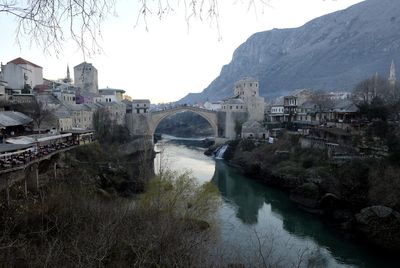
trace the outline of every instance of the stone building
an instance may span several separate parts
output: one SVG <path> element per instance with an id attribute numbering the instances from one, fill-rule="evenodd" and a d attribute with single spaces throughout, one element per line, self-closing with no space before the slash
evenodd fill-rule
<path id="1" fill-rule="evenodd" d="M 94 110 L 89 107 L 89 106 L 82 104 L 67 104 L 69 105 L 65 105 L 69 111 L 71 115 L 72 122 L 73 128 L 86 129 L 92 129 L 93 127 L 93 116 Z"/>
<path id="2" fill-rule="evenodd" d="M 265 103 L 264 98 L 259 95 L 259 81 L 253 78 L 248 77 L 243 79 L 242 79 L 235 83 L 234 94 L 237 97 L 243 100 L 246 106 L 249 117 L 249 120 L 262 121 L 264 120 L 264 115 Z"/>
<path id="3" fill-rule="evenodd" d="M 56 119 L 56 123 L 54 127 L 59 131 L 64 131 L 69 130 L 73 128 L 73 120 L 71 114 L 71 113 L 68 108 L 64 105 L 61 105 L 55 109 L 53 113 Z"/>
<path id="4" fill-rule="evenodd" d="M 125 123 L 126 110 L 126 106 L 124 103 L 120 102 L 100 102 L 95 104 L 100 108 L 103 108 L 109 112 L 112 120 L 117 124 L 120 125 L 124 125 Z"/>
<path id="5" fill-rule="evenodd" d="M 98 73 L 97 69 L 90 63 L 84 62 L 74 67 L 74 82 L 75 86 L 79 87 L 82 91 L 85 91 L 93 93 L 98 94 Z"/>
<path id="6" fill-rule="evenodd" d="M 132 113 L 137 114 L 146 114 L 149 112 L 150 106 L 150 100 L 146 99 L 135 99 L 133 100 L 132 101 Z"/>
<path id="7" fill-rule="evenodd" d="M 96 103 L 101 102 L 103 101 L 103 97 L 100 94 L 87 91 L 83 91 L 79 90 L 76 94 L 76 103 L 79 104 Z"/>
<path id="8" fill-rule="evenodd" d="M 38 65 L 19 57 L 9 62 L 5 65 L 1 65 L 3 79 L 7 82 L 9 88 L 16 90 L 23 90 L 26 86 L 30 86 L 31 91 L 35 86 L 43 84 L 43 71 L 42 67 Z M 26 93 L 32 93 L 31 92 L 24 92 Z"/>
<path id="9" fill-rule="evenodd" d="M 227 99 L 222 103 L 220 112 L 225 113 L 219 115 L 221 122 L 225 122 L 223 131 L 226 138 L 233 139 L 241 135 L 241 127 L 244 122 L 249 121 L 264 121 L 265 103 L 264 98 L 259 96 L 259 82 L 253 78 L 244 78 L 235 83 L 234 92 L 234 97 Z"/>
<path id="10" fill-rule="evenodd" d="M 259 122 L 255 121 L 246 121 L 242 126 L 242 135 L 241 133 L 242 138 L 259 139 L 266 139 L 268 136 L 268 132 Z"/>
<path id="11" fill-rule="evenodd" d="M 53 91 L 54 96 L 56 96 L 56 98 L 62 102 L 62 103 L 71 105 L 76 104 L 76 95 L 75 91 L 70 90 L 66 89 L 57 89 Z"/>
<path id="12" fill-rule="evenodd" d="M 243 99 L 237 97 L 235 98 L 231 98 L 224 101 L 220 113 L 224 113 L 219 117 L 223 116 L 225 118 L 220 118 L 221 122 L 225 122 L 224 127 L 224 136 L 229 139 L 233 139 L 237 138 L 240 134 L 241 125 L 248 120 L 249 114 L 248 114 L 246 105 Z"/>

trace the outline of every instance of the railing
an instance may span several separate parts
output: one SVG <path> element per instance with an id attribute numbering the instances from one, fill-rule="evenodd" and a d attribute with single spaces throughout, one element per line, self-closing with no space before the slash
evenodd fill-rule
<path id="1" fill-rule="evenodd" d="M 183 106 L 172 107 L 174 108 L 169 108 L 162 110 L 155 111 L 151 111 L 152 114 L 162 113 L 164 112 L 180 110 L 188 110 L 199 111 L 203 112 L 216 113 L 216 111 L 206 109 L 197 107 L 190 106 L 186 106 L 182 105 Z"/>
<path id="2" fill-rule="evenodd" d="M 11 172 L 17 170 L 23 169 L 33 164 L 49 158 L 61 152 L 67 151 L 73 148 L 80 146 L 79 141 L 73 142 L 66 142 L 51 146 L 43 146 L 38 148 L 36 152 L 33 152 L 29 154 L 18 155 L 14 157 L 6 159 L 0 159 L 0 174 Z"/>

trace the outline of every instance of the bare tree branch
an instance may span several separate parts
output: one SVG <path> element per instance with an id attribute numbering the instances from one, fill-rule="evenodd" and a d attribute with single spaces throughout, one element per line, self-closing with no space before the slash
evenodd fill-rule
<path id="1" fill-rule="evenodd" d="M 0 16 L 3 14 L 12 16 L 17 20 L 16 33 L 16 41 L 21 47 L 21 40 L 27 37 L 30 41 L 30 45 L 34 44 L 42 48 L 45 53 L 54 53 L 57 55 L 61 53 L 65 42 L 72 39 L 80 49 L 84 56 L 89 56 L 93 54 L 97 54 L 101 52 L 101 47 L 98 42 L 102 35 L 102 23 L 111 15 L 115 14 L 116 0 L 0 0 Z M 183 9 L 186 22 L 189 28 L 190 23 L 193 19 L 206 20 L 213 24 L 215 24 L 219 34 L 219 6 L 220 0 L 179 0 L 175 1 L 167 0 L 137 0 L 138 5 L 137 10 L 132 12 L 137 12 L 136 27 L 142 20 L 148 31 L 148 16 L 156 16 L 161 20 L 179 9 Z M 243 0 L 232 3 L 247 5 L 247 8 L 257 10 L 260 4 L 263 6 L 268 5 L 269 0 Z"/>

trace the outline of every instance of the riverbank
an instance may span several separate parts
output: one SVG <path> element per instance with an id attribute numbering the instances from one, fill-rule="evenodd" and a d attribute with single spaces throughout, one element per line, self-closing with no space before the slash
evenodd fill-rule
<path id="1" fill-rule="evenodd" d="M 121 159 L 121 151 L 107 147 L 106 151 L 97 144 L 91 144 L 63 156 L 63 164 L 59 166 L 58 177 L 40 188 L 37 192 L 30 193 L 27 199 L 17 193 L 10 207 L 2 207 L 0 215 L 0 227 L 3 231 L 0 237 L 0 263 L 10 267 L 132 267 L 153 267 L 157 266 L 178 267 L 200 266 L 200 263 L 207 263 L 207 252 L 214 239 L 213 211 L 218 204 L 214 188 L 209 184 L 200 189 L 193 179 L 185 174 L 178 175 L 166 172 L 161 176 L 154 177 L 147 183 L 144 192 L 132 180 L 128 165 L 132 165 L 134 169 L 142 169 L 137 165 L 142 158 L 134 162 L 131 155 Z M 131 191 L 142 192 L 134 198 L 131 197 Z"/>
<path id="2" fill-rule="evenodd" d="M 341 229 L 379 247 L 395 251 L 400 251 L 400 222 L 399 205 L 400 192 L 399 181 L 400 171 L 398 167 L 382 159 L 359 160 L 345 161 L 340 162 L 329 159 L 323 151 L 301 149 L 296 136 L 284 136 L 272 145 L 248 140 L 232 141 L 224 155 L 225 162 L 238 168 L 244 175 L 258 180 L 269 186 L 277 187 L 289 193 L 291 200 L 297 204 L 299 208 L 313 214 L 317 214 Z"/>

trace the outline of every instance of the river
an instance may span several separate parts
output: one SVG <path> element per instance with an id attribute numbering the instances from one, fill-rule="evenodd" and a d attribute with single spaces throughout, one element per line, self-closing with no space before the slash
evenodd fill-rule
<path id="1" fill-rule="evenodd" d="M 221 160 L 216 160 L 203 154 L 204 150 L 198 140 L 179 140 L 169 136 L 156 144 L 156 151 L 162 151 L 156 156 L 155 167 L 156 173 L 160 166 L 160 158 L 163 165 L 173 170 L 181 171 L 190 170 L 194 176 L 201 182 L 211 181 L 218 187 L 222 200 L 222 204 L 217 215 L 220 228 L 220 243 L 219 247 L 225 261 L 246 264 L 253 267 L 255 263 L 261 264 L 265 261 L 274 266 L 287 267 L 296 267 L 301 262 L 301 267 L 400 267 L 396 257 L 391 254 L 379 251 L 356 240 L 351 236 L 338 230 L 316 216 L 301 211 L 294 203 L 290 201 L 287 193 L 266 186 L 254 180 L 244 177 L 235 169 L 227 165 Z"/>

